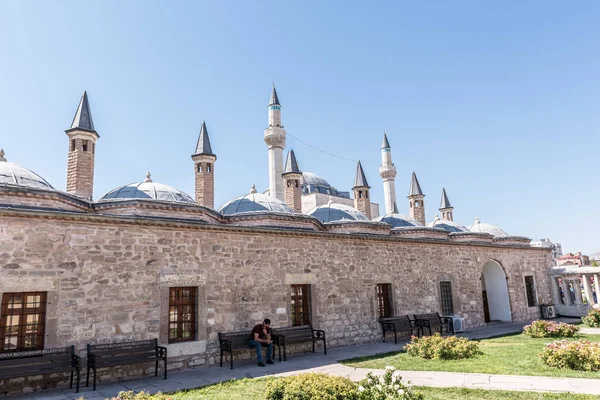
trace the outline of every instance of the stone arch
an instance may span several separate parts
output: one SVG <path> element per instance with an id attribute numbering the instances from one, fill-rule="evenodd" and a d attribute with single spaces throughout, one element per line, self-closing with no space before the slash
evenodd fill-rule
<path id="1" fill-rule="evenodd" d="M 484 308 L 487 306 L 489 321 L 493 321 L 512 322 L 512 315 L 506 274 L 504 268 L 500 262 L 490 259 L 484 265 L 482 269 L 482 286 L 484 299 Z"/>

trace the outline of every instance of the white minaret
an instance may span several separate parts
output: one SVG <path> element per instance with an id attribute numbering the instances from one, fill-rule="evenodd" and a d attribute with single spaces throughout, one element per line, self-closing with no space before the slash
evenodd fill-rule
<path id="1" fill-rule="evenodd" d="M 383 178 L 385 206 L 385 214 L 389 214 L 394 213 L 394 208 L 396 200 L 395 184 L 396 168 L 392 162 L 391 149 L 385 131 L 381 150 L 382 158 L 382 164 L 379 170 L 382 180 Z"/>
<path id="2" fill-rule="evenodd" d="M 282 201 L 285 201 L 285 195 L 282 175 L 283 171 L 283 149 L 285 146 L 286 133 L 281 124 L 281 106 L 279 102 L 275 87 L 274 85 L 268 108 L 269 122 L 269 126 L 264 132 L 264 138 L 265 142 L 268 146 L 269 160 L 269 187 L 270 195 Z"/>

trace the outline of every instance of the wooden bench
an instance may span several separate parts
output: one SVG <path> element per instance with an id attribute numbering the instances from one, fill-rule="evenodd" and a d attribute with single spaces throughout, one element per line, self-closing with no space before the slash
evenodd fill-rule
<path id="1" fill-rule="evenodd" d="M 70 372 L 70 388 L 73 388 L 73 382 L 74 374 L 76 374 L 76 392 L 79 393 L 80 373 L 80 358 L 74 353 L 74 346 L 68 346 L 68 347 L 40 350 L 0 353 L 0 380 L 29 376 L 55 373 Z"/>
<path id="2" fill-rule="evenodd" d="M 87 344 L 87 371 L 86 386 L 89 386 L 90 369 L 92 369 L 94 374 L 93 379 L 93 390 L 96 390 L 96 369 L 100 368 L 150 362 L 155 362 L 155 376 L 158 376 L 158 365 L 160 360 L 164 360 L 164 379 L 167 379 L 167 348 L 158 345 L 157 339 L 127 342 L 100 344 Z"/>
<path id="3" fill-rule="evenodd" d="M 312 328 L 312 325 L 303 325 L 301 326 L 295 326 L 276 328 L 272 328 L 272 334 L 273 342 L 279 346 L 283 346 L 284 361 L 287 361 L 286 352 L 286 345 L 312 342 L 312 351 L 315 352 L 315 343 L 319 341 L 323 341 L 324 354 L 327 354 L 326 339 L 325 330 L 316 330 Z"/>
<path id="4" fill-rule="evenodd" d="M 427 328 L 429 332 L 429 335 L 432 335 L 432 327 L 436 327 L 439 326 L 439 332 L 442 336 L 444 333 L 443 327 L 446 326 L 446 333 L 450 333 L 454 336 L 454 332 L 452 318 L 448 317 L 441 316 L 437 313 L 419 314 L 415 314 L 414 317 L 417 323 L 421 329 L 423 336 L 425 333 L 424 329 Z"/>
<path id="5" fill-rule="evenodd" d="M 383 333 L 383 342 L 385 342 L 387 332 L 393 332 L 395 341 L 395 344 L 397 344 L 397 333 L 405 331 L 410 333 L 411 337 L 413 335 L 413 331 L 416 330 L 417 332 L 417 336 L 421 337 L 421 327 L 417 325 L 416 321 L 410 319 L 408 315 L 404 316 L 384 317 L 379 318 Z"/>
<path id="6" fill-rule="evenodd" d="M 218 333 L 220 349 L 220 366 L 223 367 L 223 356 L 224 352 L 228 352 L 230 355 L 230 368 L 233 369 L 233 352 L 248 350 L 255 350 L 254 346 L 250 345 L 249 341 L 251 332 L 250 330 L 243 330 L 245 331 L 222 332 Z M 281 346 L 277 344 L 279 355 L 279 361 L 281 361 Z M 273 348 L 276 344 L 273 339 Z"/>

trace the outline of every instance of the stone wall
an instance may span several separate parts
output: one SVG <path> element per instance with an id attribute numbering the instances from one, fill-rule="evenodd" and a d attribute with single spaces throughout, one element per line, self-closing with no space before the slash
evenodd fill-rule
<path id="1" fill-rule="evenodd" d="M 455 313 L 462 315 L 470 328 L 484 325 L 481 280 L 482 267 L 489 260 L 496 260 L 506 272 L 513 321 L 529 320 L 539 317 L 539 307 L 527 307 L 523 275 L 534 274 L 540 303 L 552 302 L 547 268 L 551 263 L 549 249 L 504 247 L 491 244 L 443 243 L 394 237 L 372 237 L 313 232 L 250 230 L 238 231 L 236 227 L 193 224 L 180 224 L 176 229 L 163 221 L 120 221 L 117 216 L 109 225 L 85 216 L 66 216 L 46 219 L 4 214 L 0 227 L 0 293 L 39 290 L 49 291 L 45 348 L 74 344 L 83 358 L 86 343 L 159 338 L 160 343 L 167 343 L 168 288 L 174 286 L 196 286 L 198 290 L 198 341 L 169 345 L 170 370 L 216 363 L 218 346 L 216 342 L 218 332 L 250 328 L 266 317 L 272 318 L 274 327 L 291 324 L 290 284 L 311 283 L 313 323 L 317 328 L 326 330 L 329 347 L 381 341 L 376 312 L 376 283 L 392 283 L 395 311 L 397 315 L 440 311 L 439 280 L 452 281 Z M 113 379 L 142 372 L 144 365 L 128 370 L 101 370 L 101 379 Z"/>

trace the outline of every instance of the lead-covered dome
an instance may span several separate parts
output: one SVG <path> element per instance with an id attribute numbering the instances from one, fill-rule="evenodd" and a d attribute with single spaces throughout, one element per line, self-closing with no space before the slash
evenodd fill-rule
<path id="1" fill-rule="evenodd" d="M 374 219 L 375 222 L 383 222 L 389 224 L 392 228 L 407 227 L 422 227 L 423 225 L 418 221 L 408 216 L 401 214 L 397 213 L 385 214 L 387 215 L 380 216 Z"/>
<path id="2" fill-rule="evenodd" d="M 301 186 L 303 193 L 307 194 L 310 193 L 320 193 L 335 196 L 349 198 L 349 192 L 340 192 L 323 178 L 313 173 L 309 172 L 302 172 Z"/>
<path id="3" fill-rule="evenodd" d="M 365 215 L 353 207 L 338 203 L 334 203 L 330 200 L 327 204 L 315 207 L 306 214 L 316 218 L 323 223 L 341 221 L 370 221 Z"/>
<path id="4" fill-rule="evenodd" d="M 11 185 L 38 189 L 55 190 L 47 181 L 35 173 L 17 164 L 10 162 L 4 157 L 5 153 L 1 148 L 0 151 L 0 184 L 5 185 Z"/>
<path id="5" fill-rule="evenodd" d="M 224 215 L 231 215 L 243 213 L 262 212 L 276 212 L 280 213 L 293 214 L 293 210 L 286 204 L 280 200 L 263 193 L 257 193 L 254 184 L 249 194 L 243 195 L 232 200 L 223 205 L 218 211 Z"/>
<path id="6" fill-rule="evenodd" d="M 470 230 L 466 227 L 449 220 L 441 220 L 436 214 L 434 221 L 430 222 L 425 226 L 435 228 L 442 229 L 448 232 L 466 232 Z"/>
<path id="7" fill-rule="evenodd" d="M 483 233 L 487 233 L 492 235 L 496 237 L 500 237 L 509 236 L 507 232 L 491 224 L 481 222 L 477 216 L 474 224 L 467 228 L 472 232 Z"/>
<path id="8" fill-rule="evenodd" d="M 194 200 L 187 194 L 179 190 L 160 183 L 154 182 L 150 179 L 150 174 L 149 172 L 143 182 L 127 184 L 112 190 L 99 199 L 99 202 L 105 201 L 124 200 L 143 199 L 179 203 L 196 204 Z"/>

